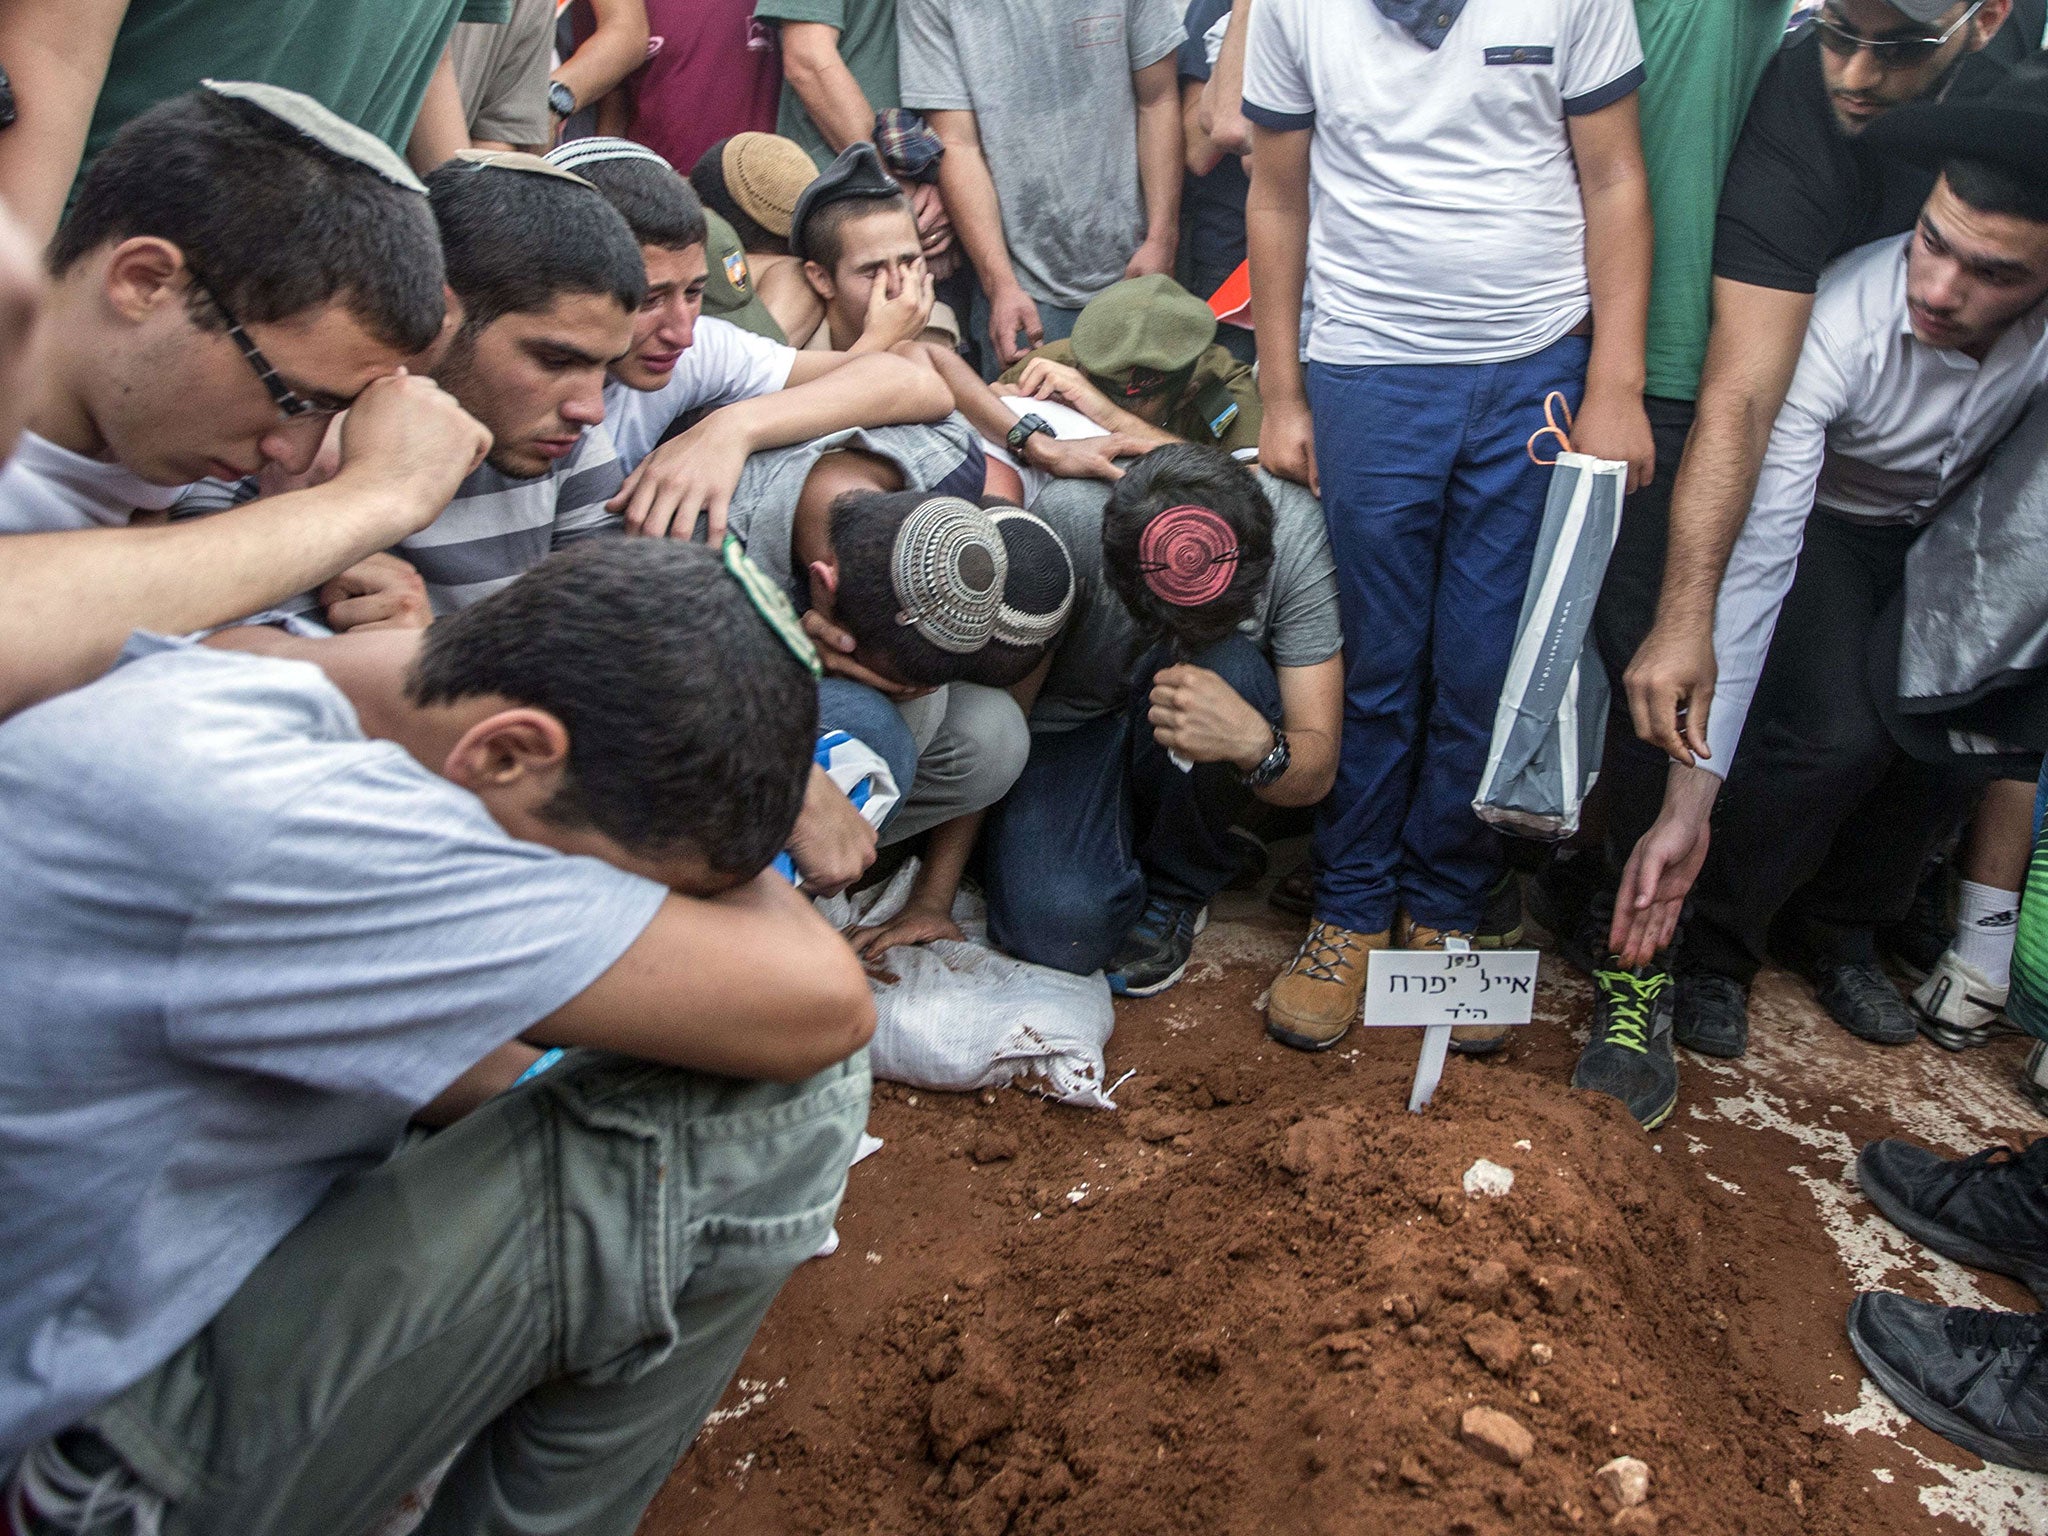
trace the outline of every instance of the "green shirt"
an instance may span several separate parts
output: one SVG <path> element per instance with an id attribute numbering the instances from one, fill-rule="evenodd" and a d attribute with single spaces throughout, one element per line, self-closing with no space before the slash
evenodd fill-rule
<path id="1" fill-rule="evenodd" d="M 1185 441 L 1231 451 L 1257 448 L 1262 418 L 1262 406 L 1253 369 L 1235 358 L 1220 344 L 1212 344 L 1200 355 L 1181 399 L 1162 422 L 1163 430 Z M 1014 385 L 1031 359 L 1041 357 L 1078 369 L 1069 341 L 1061 340 L 1036 348 L 1000 376 L 999 382 Z"/>
<path id="2" fill-rule="evenodd" d="M 1646 394 L 1682 400 L 1696 399 L 1709 328 L 1715 216 L 1723 175 L 1761 72 L 1784 38 L 1791 0 L 1636 0 L 1636 15 L 1647 75 L 1640 92 L 1641 131 L 1655 227 L 1655 260 L 1648 323 Z"/>
<path id="3" fill-rule="evenodd" d="M 895 0 L 758 0 L 753 15 L 761 22 L 815 22 L 839 29 L 838 53 L 875 113 L 901 106 Z M 794 89 L 785 82 L 781 93 L 777 132 L 801 145 L 822 169 L 832 162 L 836 152 L 825 142 Z"/>
<path id="4" fill-rule="evenodd" d="M 203 78 L 256 81 L 300 90 L 403 153 L 431 78 L 457 20 L 502 23 L 511 15 L 508 0 L 176 0 L 132 0 L 116 37 L 87 137 L 79 174 L 127 122 L 158 103 L 196 87 Z"/>

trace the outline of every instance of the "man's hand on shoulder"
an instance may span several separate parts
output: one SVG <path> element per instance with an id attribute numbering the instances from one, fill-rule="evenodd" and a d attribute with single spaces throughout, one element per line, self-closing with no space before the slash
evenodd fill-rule
<path id="1" fill-rule="evenodd" d="M 606 504 L 609 510 L 623 514 L 628 534 L 692 538 L 699 513 L 707 516 L 706 542 L 715 549 L 723 540 L 730 505 L 752 446 L 725 407 L 714 411 L 687 431 L 656 448 L 625 480 L 619 492 Z"/>

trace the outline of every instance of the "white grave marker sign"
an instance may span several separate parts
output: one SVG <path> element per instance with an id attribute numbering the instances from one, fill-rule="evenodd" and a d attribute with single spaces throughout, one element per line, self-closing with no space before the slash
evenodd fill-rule
<path id="1" fill-rule="evenodd" d="M 1518 1025 L 1531 1022 L 1540 954 L 1534 950 L 1472 950 L 1461 940 L 1452 939 L 1442 951 L 1381 950 L 1370 953 L 1362 1020 L 1367 1027 L 1423 1027 L 1424 1037 L 1408 1108 L 1416 1113 L 1428 1104 L 1440 1080 L 1453 1027 L 1461 1024 Z"/>

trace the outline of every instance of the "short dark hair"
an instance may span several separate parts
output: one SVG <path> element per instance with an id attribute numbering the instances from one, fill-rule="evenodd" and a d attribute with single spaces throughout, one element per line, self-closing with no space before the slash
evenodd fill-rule
<path id="1" fill-rule="evenodd" d="M 844 251 L 844 230 L 849 224 L 877 213 L 892 211 L 911 216 L 912 210 L 908 197 L 899 193 L 890 198 L 844 197 L 811 211 L 805 223 L 803 233 L 807 259 L 817 262 L 829 272 L 835 271 Z"/>
<path id="2" fill-rule="evenodd" d="M 612 159 L 594 159 L 577 163 L 574 172 L 590 182 L 624 219 L 639 245 L 678 251 L 707 243 L 708 229 L 703 203 L 690 183 L 672 169 L 637 156 Z"/>
<path id="3" fill-rule="evenodd" d="M 910 514 L 932 497 L 929 491 L 876 492 L 855 490 L 839 495 L 830 508 L 829 534 L 839 576 L 835 600 L 836 618 L 866 653 L 878 661 L 896 681 L 918 686 L 936 686 L 967 679 L 976 673 L 980 653 L 957 654 L 938 647 L 910 625 L 899 622 L 901 607 L 892 575 L 897 533 Z"/>
<path id="4" fill-rule="evenodd" d="M 1273 507 L 1252 474 L 1228 453 L 1216 447 L 1179 443 L 1160 446 L 1136 461 L 1112 489 L 1101 525 L 1107 581 L 1148 639 L 1172 639 L 1188 650 L 1198 650 L 1225 638 L 1256 612 L 1273 564 Z M 1194 608 L 1167 603 L 1150 589 L 1140 569 L 1139 546 L 1145 528 L 1161 511 L 1185 504 L 1214 510 L 1228 522 L 1238 538 L 1239 555 L 1229 584 L 1218 598 Z"/>
<path id="5" fill-rule="evenodd" d="M 508 586 L 430 627 L 406 685 L 407 698 L 422 707 L 493 694 L 553 714 L 570 736 L 563 787 L 543 813 L 558 826 L 595 829 L 635 854 L 697 853 L 720 874 L 750 876 L 764 868 L 789 839 L 806 789 L 818 722 L 816 683 L 715 554 L 682 540 L 603 539 L 584 542 L 549 557 Z"/>
<path id="6" fill-rule="evenodd" d="M 2033 222 L 2048 223 L 2048 184 L 2026 178 L 2005 166 L 1981 159 L 1955 158 L 1943 163 L 1942 176 L 1957 199 L 1979 213 L 2013 217 Z"/>
<path id="7" fill-rule="evenodd" d="M 723 153 L 727 140 L 721 139 L 708 148 L 688 174 L 688 180 L 706 208 L 717 213 L 730 224 L 745 251 L 772 254 L 788 254 L 787 239 L 768 230 L 741 208 L 726 186 L 723 165 Z"/>
<path id="8" fill-rule="evenodd" d="M 252 103 L 196 89 L 158 104 L 127 123 L 87 170 L 72 208 L 47 252 L 51 272 L 61 277 L 89 252 L 129 239 L 151 235 L 174 243 L 216 299 L 243 322 L 277 322 L 337 300 L 379 341 L 410 354 L 434 342 L 445 315 L 442 251 L 427 201 L 357 161 L 335 153 Z M 226 322 L 195 285 L 191 300 L 194 320 L 222 330 Z"/>
<path id="9" fill-rule="evenodd" d="M 544 311 L 565 293 L 613 296 L 629 313 L 638 309 L 645 295 L 646 277 L 639 246 L 624 218 L 597 191 L 557 176 L 456 159 L 444 163 L 426 179 L 433 211 L 439 223 L 449 285 L 464 305 L 464 329 L 472 334 L 506 314 Z"/>

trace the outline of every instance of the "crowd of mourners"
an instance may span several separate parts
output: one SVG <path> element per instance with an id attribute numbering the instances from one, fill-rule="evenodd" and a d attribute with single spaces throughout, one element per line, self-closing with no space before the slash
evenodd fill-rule
<path id="1" fill-rule="evenodd" d="M 0 1530 L 12 1535 L 367 1532 L 410 1502 L 427 1533 L 628 1533 L 717 1401 L 783 1280 L 827 1241 L 869 1106 L 870 970 L 894 947 L 958 938 L 956 898 L 978 886 L 993 948 L 1142 998 L 1179 982 L 1214 897 L 1267 876 L 1269 844 L 1312 829 L 1312 854 L 1270 896 L 1309 925 L 1262 1006 L 1273 1041 L 1328 1052 L 1356 1023 L 1372 952 L 1518 946 L 1527 910 L 1595 989 L 1573 1082 L 1656 1128 L 1679 1102 L 1679 1053 L 1744 1054 L 1753 979 L 1775 959 L 1861 1042 L 1964 1050 L 2018 1029 L 2036 1038 L 2020 1088 L 2048 1113 L 2048 863 L 2036 790 L 2048 725 L 2048 76 L 2042 0 L 1525 0 L 0 0 L 0 1238 Z M 1561 847 L 1508 838 L 1474 813 L 1552 489 L 1542 438 L 1625 470 L 1627 494 L 1581 664 L 1612 679 L 1612 717 L 1584 829 Z M 1964 1311 L 1871 1292 L 1848 1318 L 1858 1356 L 1908 1412 L 1986 1458 L 2048 1470 L 2048 1315 Z M 1858 1179 L 1884 1216 L 1941 1253 L 2048 1288 L 2048 1140 L 1953 1161 L 1897 1140 L 1865 1148 Z M 842 934 L 816 908 L 915 855 L 902 910 Z M 1505 1027 L 1469 1025 L 1455 1050 L 1497 1052 Z"/>

